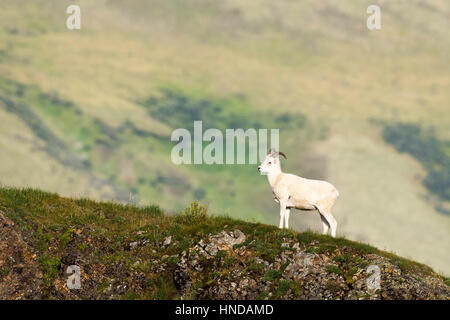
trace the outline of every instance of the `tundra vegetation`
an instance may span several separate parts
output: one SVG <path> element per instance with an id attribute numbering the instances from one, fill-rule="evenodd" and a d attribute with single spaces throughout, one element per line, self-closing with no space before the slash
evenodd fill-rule
<path id="1" fill-rule="evenodd" d="M 33 189 L 0 188 L 0 244 L 3 248 L 0 254 L 0 299 L 42 298 L 55 299 L 178 299 L 182 298 L 205 299 L 429 299 L 450 297 L 450 288 L 444 283 L 449 280 L 438 275 L 429 267 L 378 249 L 366 244 L 309 232 L 300 233 L 260 223 L 254 223 L 221 215 L 209 215 L 207 207 L 195 202 L 177 215 L 169 215 L 157 205 L 142 207 L 111 202 L 99 202 L 87 199 L 71 199 Z M 377 264 L 381 269 L 381 291 L 369 292 L 366 285 L 366 269 L 371 264 Z M 66 269 L 72 265 L 80 266 L 81 273 L 81 290 L 68 290 Z"/>

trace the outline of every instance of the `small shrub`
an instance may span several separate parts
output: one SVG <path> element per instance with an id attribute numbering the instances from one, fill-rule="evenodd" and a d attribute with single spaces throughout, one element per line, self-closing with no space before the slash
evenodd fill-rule
<path id="1" fill-rule="evenodd" d="M 238 261 L 235 257 L 226 257 L 223 266 L 226 268 L 230 267 Z"/>
<path id="2" fill-rule="evenodd" d="M 11 269 L 11 268 L 5 266 L 5 267 L 0 268 L 0 276 L 6 276 L 10 273 Z"/>
<path id="3" fill-rule="evenodd" d="M 73 234 L 77 231 L 73 228 L 69 228 L 65 233 L 61 235 L 59 239 L 61 248 L 65 248 L 68 243 L 72 240 L 72 238 Z"/>
<path id="4" fill-rule="evenodd" d="M 337 255 L 332 259 L 335 261 L 339 263 L 346 263 L 351 261 L 351 255 L 349 254 L 344 254 L 342 255 Z"/>
<path id="5" fill-rule="evenodd" d="M 61 263 L 60 259 L 59 258 L 55 258 L 48 255 L 44 255 L 40 257 L 39 257 L 38 261 L 41 266 L 43 270 L 44 280 L 45 282 L 50 283 L 58 276 L 58 271 L 60 267 Z"/>
<path id="6" fill-rule="evenodd" d="M 170 265 L 174 267 L 179 263 L 180 259 L 180 258 L 176 256 L 173 256 L 169 257 L 167 261 L 169 265 Z"/>
<path id="7" fill-rule="evenodd" d="M 263 281 L 268 281 L 272 282 L 279 279 L 282 275 L 280 271 L 276 269 L 271 269 L 273 270 L 268 270 L 265 275 L 263 279 Z"/>
<path id="8" fill-rule="evenodd" d="M 264 273 L 264 268 L 263 264 L 259 263 L 256 263 L 253 259 L 248 265 L 247 269 L 252 272 L 258 275 L 263 275 Z"/>
<path id="9" fill-rule="evenodd" d="M 265 290 L 258 296 L 257 300 L 263 300 L 269 296 L 269 292 Z"/>
<path id="10" fill-rule="evenodd" d="M 207 218 L 208 208 L 207 206 L 201 204 L 197 201 L 194 201 L 191 205 L 190 207 L 186 208 L 184 212 L 182 212 L 179 216 L 181 221 L 186 224 L 193 224 L 197 223 L 202 222 Z"/>
<path id="11" fill-rule="evenodd" d="M 179 240 L 179 245 L 178 245 L 181 251 L 183 251 L 189 248 L 190 244 L 190 242 L 188 238 L 184 237 Z"/>
<path id="12" fill-rule="evenodd" d="M 328 272 L 337 274 L 338 275 L 342 275 L 343 273 L 343 272 L 338 266 L 334 265 L 328 265 L 326 268 Z"/>
<path id="13" fill-rule="evenodd" d="M 282 297 L 283 296 L 290 290 L 291 286 L 290 282 L 285 280 L 280 280 L 278 287 L 276 291 L 273 296 L 274 299 L 277 299 Z"/>
<path id="14" fill-rule="evenodd" d="M 88 247 L 87 243 L 83 243 L 85 242 L 81 243 L 78 245 L 78 249 L 82 252 L 84 252 L 87 248 Z"/>

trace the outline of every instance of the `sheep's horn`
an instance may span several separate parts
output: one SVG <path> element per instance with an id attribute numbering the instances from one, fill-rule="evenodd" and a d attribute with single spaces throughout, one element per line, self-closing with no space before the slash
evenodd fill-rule
<path id="1" fill-rule="evenodd" d="M 281 155 L 287 160 L 287 158 L 285 154 L 283 152 L 279 151 L 278 154 Z"/>
<path id="2" fill-rule="evenodd" d="M 275 148 L 274 150 L 273 148 L 269 150 L 267 154 L 268 155 L 269 155 L 275 152 Z"/>

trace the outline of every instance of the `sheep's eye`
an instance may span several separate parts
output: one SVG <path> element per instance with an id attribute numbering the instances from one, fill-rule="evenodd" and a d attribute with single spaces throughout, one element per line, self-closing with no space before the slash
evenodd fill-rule
<path id="1" fill-rule="evenodd" d="M 271 162 L 267 163 L 270 165 L 271 165 Z"/>

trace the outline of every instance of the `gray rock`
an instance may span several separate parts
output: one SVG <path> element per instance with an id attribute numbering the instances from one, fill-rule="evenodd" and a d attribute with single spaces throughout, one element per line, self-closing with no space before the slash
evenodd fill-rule
<path id="1" fill-rule="evenodd" d="M 166 237 L 163 243 L 164 246 L 169 246 L 171 244 L 172 240 L 172 236 L 167 236 L 169 237 Z"/>
<path id="2" fill-rule="evenodd" d="M 131 243 L 130 244 L 130 248 L 133 249 L 137 247 L 139 243 L 137 242 L 133 242 Z"/>

